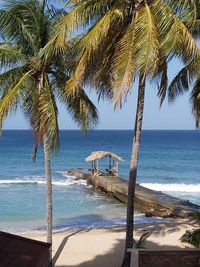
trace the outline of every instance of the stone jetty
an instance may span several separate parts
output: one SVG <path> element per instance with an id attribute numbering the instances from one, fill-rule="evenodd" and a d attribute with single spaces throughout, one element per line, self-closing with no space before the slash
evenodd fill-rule
<path id="1" fill-rule="evenodd" d="M 161 192 L 152 190 L 144 187 L 137 184 L 136 188 L 135 203 L 135 207 L 136 211 L 144 213 L 148 216 L 169 217 L 176 217 L 185 218 L 190 216 L 194 212 L 200 210 L 200 206 L 194 204 L 188 201 L 181 200 L 175 197 L 165 194 Z M 118 176 L 104 175 L 96 176 L 90 172 L 78 168 L 76 169 L 70 169 L 68 172 L 69 174 L 74 176 L 78 179 L 83 179 L 87 181 L 87 183 L 93 186 L 95 190 L 100 190 L 104 192 L 109 196 L 113 197 L 123 203 L 127 204 L 128 186 L 128 182 L 124 179 Z"/>

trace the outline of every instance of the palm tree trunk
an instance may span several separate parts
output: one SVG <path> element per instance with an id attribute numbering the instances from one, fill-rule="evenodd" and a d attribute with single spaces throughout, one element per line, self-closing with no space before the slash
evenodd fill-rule
<path id="1" fill-rule="evenodd" d="M 137 107 L 135 123 L 135 128 L 133 140 L 133 144 L 131 157 L 130 168 L 129 176 L 128 193 L 127 211 L 126 228 L 126 236 L 125 249 L 124 258 L 121 267 L 130 267 L 131 253 L 127 252 L 127 249 L 132 248 L 133 241 L 134 219 L 134 201 L 136 184 L 137 172 L 138 162 L 140 147 L 142 129 L 143 117 L 144 106 L 145 90 L 145 82 L 146 80 L 143 75 L 140 75 L 138 91 L 138 96 Z"/>
<path id="2" fill-rule="evenodd" d="M 47 208 L 47 242 L 51 244 L 52 244 L 52 230 L 53 226 L 52 215 L 52 182 L 51 167 L 51 163 L 49 150 L 48 137 L 45 133 L 43 139 L 44 146 L 44 150 L 45 166 L 45 176 L 46 180 L 47 196 L 46 194 L 47 202 L 46 200 Z M 49 253 L 49 267 L 51 266 L 52 252 L 52 248 L 51 246 Z"/>

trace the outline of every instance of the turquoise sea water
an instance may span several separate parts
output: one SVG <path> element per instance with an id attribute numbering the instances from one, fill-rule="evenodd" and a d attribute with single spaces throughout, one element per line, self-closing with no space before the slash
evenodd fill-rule
<path id="1" fill-rule="evenodd" d="M 57 230 L 84 227 L 97 227 L 123 224 L 125 221 L 125 206 L 114 200 L 108 198 L 103 194 L 97 194 L 83 181 L 77 181 L 72 177 L 68 176 L 66 170 L 72 167 L 82 167 L 87 169 L 91 167 L 84 160 L 92 151 L 99 150 L 109 150 L 117 153 L 126 160 L 120 164 L 120 175 L 127 179 L 128 174 L 132 137 L 132 131 L 94 131 L 85 136 L 78 131 L 61 131 L 60 137 L 61 141 L 61 148 L 59 154 L 52 159 L 53 175 L 54 221 L 54 228 Z M 5 230 L 14 231 L 43 230 L 45 225 L 45 184 L 43 172 L 43 152 L 41 147 L 38 154 L 37 160 L 34 164 L 31 160 L 31 155 L 33 140 L 31 133 L 28 131 L 5 131 L 0 141 L 0 229 Z M 138 176 L 138 182 L 152 189 L 166 192 L 184 199 L 188 199 L 200 205 L 200 131 L 143 131 L 143 135 Z M 107 161 L 103 160 L 100 166 L 103 169 L 107 167 Z M 137 216 L 136 222 L 140 222 L 144 220 L 144 216 Z"/>

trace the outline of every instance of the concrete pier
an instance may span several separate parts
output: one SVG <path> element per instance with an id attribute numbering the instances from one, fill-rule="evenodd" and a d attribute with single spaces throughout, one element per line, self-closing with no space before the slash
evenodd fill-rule
<path id="1" fill-rule="evenodd" d="M 194 204 L 188 201 L 181 200 L 175 197 L 170 196 L 161 192 L 155 191 L 144 187 L 137 184 L 136 188 L 135 203 L 135 207 L 136 211 L 144 213 L 149 216 L 170 217 L 179 217 L 183 218 L 191 216 L 192 213 L 198 210 L 200 210 L 200 206 Z M 93 175 L 89 172 L 82 169 L 69 169 L 69 174 L 74 176 L 78 179 L 82 179 L 87 180 L 87 183 L 93 185 L 95 190 L 100 190 L 122 202 L 126 204 L 127 203 L 128 187 L 128 182 L 120 177 L 112 176 L 97 176 Z"/>

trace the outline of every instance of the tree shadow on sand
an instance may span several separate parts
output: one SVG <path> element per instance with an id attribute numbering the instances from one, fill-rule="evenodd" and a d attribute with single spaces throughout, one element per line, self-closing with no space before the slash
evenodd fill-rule
<path id="1" fill-rule="evenodd" d="M 54 265 L 57 267 L 120 267 L 123 255 L 124 247 L 124 240 L 118 239 L 117 239 L 116 243 L 113 247 L 113 248 L 108 251 L 105 254 L 96 256 L 94 259 L 75 265 Z M 162 237 L 179 230 L 187 227 L 188 223 L 188 220 L 187 223 L 184 221 L 176 221 L 176 225 L 172 220 L 172 222 L 167 224 L 145 225 L 145 227 L 139 226 L 135 227 L 137 228 L 136 232 L 138 236 L 146 231 L 151 231 L 151 232 L 153 236 Z M 148 249 L 148 247 L 154 248 L 158 247 L 158 245 L 152 241 L 147 240 L 145 245 Z M 163 245 L 164 246 L 159 246 L 159 248 L 164 249 L 168 248 L 169 249 L 174 249 L 178 248 L 178 246 L 174 246 L 173 244 L 167 246 Z M 109 231 L 118 232 L 124 232 L 124 228 L 120 228 L 111 230 Z M 193 225 L 192 221 L 190 225 Z"/>
<path id="2" fill-rule="evenodd" d="M 52 263 L 53 267 L 55 265 L 58 259 L 62 252 L 65 247 L 65 245 L 66 245 L 69 238 L 81 232 L 82 232 L 82 230 L 78 230 L 80 231 L 77 231 L 63 238 L 62 242 L 61 243 L 56 251 L 55 255 L 53 256 Z"/>
<path id="3" fill-rule="evenodd" d="M 118 240 L 120 241 L 109 251 L 106 254 L 97 256 L 93 259 L 91 261 L 87 261 L 77 265 L 56 265 L 56 267 L 120 267 L 121 265 L 122 260 L 123 256 L 124 243 L 122 240 Z M 152 247 L 156 247 L 156 245 L 154 242 L 148 241 L 147 240 L 146 245 L 147 247 L 151 246 Z M 169 249 L 170 248 L 174 249 L 178 247 L 175 246 L 161 246 L 160 248 L 164 249 L 167 248 Z"/>

